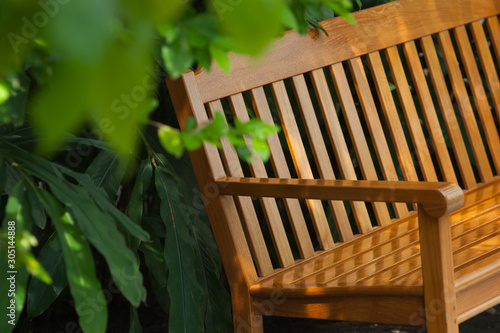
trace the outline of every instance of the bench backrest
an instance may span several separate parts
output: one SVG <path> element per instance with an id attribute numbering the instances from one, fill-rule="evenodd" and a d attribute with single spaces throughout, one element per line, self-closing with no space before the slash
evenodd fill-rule
<path id="1" fill-rule="evenodd" d="M 466 190 L 492 178 L 500 171 L 500 141 L 498 132 L 500 115 L 500 84 L 498 74 L 500 62 L 500 0 L 401 0 L 355 13 L 356 27 L 338 17 L 322 23 L 330 37 L 319 31 L 311 31 L 308 37 L 289 32 L 259 62 L 232 55 L 232 72 L 228 76 L 216 67 L 210 73 L 202 71 L 185 73 L 179 80 L 167 82 L 181 126 L 190 115 L 203 125 L 218 109 L 242 120 L 249 119 L 249 110 L 264 121 L 278 123 L 284 131 L 269 138 L 272 169 L 256 158 L 250 166 L 241 164 L 233 147 L 224 141 L 221 151 L 210 144 L 191 154 L 193 165 L 230 282 L 243 279 L 251 283 L 281 267 L 292 265 L 297 259 L 310 257 L 318 250 L 330 249 L 338 241 L 349 241 L 357 233 L 365 233 L 377 225 L 385 225 L 394 218 L 406 216 L 411 208 L 405 204 L 324 202 L 265 198 L 260 201 L 245 197 L 232 198 L 218 195 L 212 180 L 227 176 L 242 176 L 291 178 L 416 180 L 457 182 Z"/>

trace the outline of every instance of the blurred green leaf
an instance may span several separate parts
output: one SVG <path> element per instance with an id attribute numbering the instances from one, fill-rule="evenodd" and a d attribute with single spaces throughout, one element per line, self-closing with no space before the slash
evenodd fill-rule
<path id="1" fill-rule="evenodd" d="M 165 150 L 176 157 L 180 157 L 184 151 L 184 146 L 179 131 L 167 125 L 161 127 L 158 131 L 158 137 L 161 143 Z"/>
<path id="2" fill-rule="evenodd" d="M 2 80 L 0 80 L 0 105 L 6 102 L 10 97 L 10 87 L 6 81 Z"/>
<path id="3" fill-rule="evenodd" d="M 27 310 L 30 317 L 36 317 L 46 311 L 55 299 L 56 299 L 67 284 L 66 267 L 64 261 L 62 248 L 57 234 L 54 234 L 43 247 L 38 257 L 39 262 L 45 267 L 52 278 L 52 284 L 47 284 L 36 278 L 32 278 L 30 282 L 28 291 Z"/>
<path id="4" fill-rule="evenodd" d="M 269 44 L 272 39 L 281 35 L 285 31 L 281 23 L 284 15 L 283 12 L 286 11 L 286 2 L 283 0 L 260 0 L 231 2 L 227 2 L 212 0 L 210 2 L 211 10 L 216 17 L 221 28 L 231 39 L 238 49 L 248 54 L 256 55 L 262 52 Z"/>
<path id="5" fill-rule="evenodd" d="M 226 50 L 225 50 L 216 44 L 215 43 L 211 43 L 209 47 L 209 49 L 211 57 L 215 60 L 218 65 L 224 72 L 229 73 L 231 70 L 231 65 L 229 57 Z"/>
<path id="6" fill-rule="evenodd" d="M 20 317 L 25 303 L 26 287 L 28 276 L 28 272 L 25 266 L 26 261 L 21 254 L 31 252 L 31 248 L 30 244 L 22 245 L 22 234 L 25 229 L 29 229 L 32 223 L 27 202 L 25 190 L 25 185 L 23 181 L 19 181 L 14 187 L 5 206 L 5 215 L 1 229 L 2 239 L 0 243 L 0 258 L 1 262 L 0 266 L 4 273 L 4 278 L 0 280 L 0 286 L 5 292 L 0 295 L 0 303 L 5 312 L 4 319 L 0 323 L 0 330 L 3 332 L 11 332 L 14 327 L 13 323 L 17 323 Z M 8 221 L 13 221 L 14 230 L 8 230 Z M 14 277 L 15 291 L 11 291 L 10 286 L 12 282 L 11 277 Z M 9 260 L 8 254 L 14 254 L 14 263 Z M 14 312 L 13 314 L 9 307 L 14 307 Z M 9 235 L 8 231 L 12 232 Z"/>

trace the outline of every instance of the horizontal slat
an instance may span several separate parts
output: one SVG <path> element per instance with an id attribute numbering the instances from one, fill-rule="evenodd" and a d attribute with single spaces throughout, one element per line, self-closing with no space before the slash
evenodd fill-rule
<path id="1" fill-rule="evenodd" d="M 341 17 L 322 22 L 330 37 L 317 30 L 311 30 L 310 35 L 300 35 L 294 32 L 287 33 L 260 61 L 250 60 L 244 56 L 231 55 L 232 71 L 230 77 L 213 64 L 211 72 L 200 71 L 196 76 L 203 102 L 207 102 L 310 71 L 405 42 L 500 13 L 500 1 L 482 1 L 464 0 L 460 1 L 428 0 L 424 6 L 420 0 L 401 0 L 392 3 L 367 9 L 353 14 L 359 24 L 353 26 Z M 425 16 L 425 24 L 421 23 Z"/>

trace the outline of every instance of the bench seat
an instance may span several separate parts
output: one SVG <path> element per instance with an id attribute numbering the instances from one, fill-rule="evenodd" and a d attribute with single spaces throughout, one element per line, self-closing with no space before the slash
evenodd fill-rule
<path id="1" fill-rule="evenodd" d="M 302 299 L 308 298 L 307 304 L 312 310 L 309 316 L 326 319 L 359 320 L 364 308 L 367 313 L 367 321 L 373 320 L 376 303 L 385 304 L 379 316 L 380 322 L 395 323 L 395 314 L 400 316 L 396 323 L 408 325 L 423 325 L 422 311 L 424 303 L 417 215 L 415 212 L 386 226 L 374 228 L 371 232 L 359 236 L 350 242 L 341 244 L 328 251 L 323 251 L 286 269 L 279 269 L 273 274 L 266 277 L 250 288 L 250 292 L 256 298 L 256 308 L 266 308 L 258 305 L 260 298 L 267 300 L 273 295 L 286 298 L 283 308 L 278 304 L 273 304 L 273 315 L 296 316 L 304 311 L 297 311 Z M 500 177 L 495 177 L 492 181 L 465 192 L 465 201 L 464 206 L 450 215 L 452 226 L 452 240 L 457 300 L 458 320 L 461 322 L 497 303 L 500 298 L 500 247 Z M 490 295 L 491 302 L 480 306 L 473 301 L 478 293 Z M 310 297 L 317 297 L 319 313 L 314 313 L 314 306 L 310 306 Z M 387 298 L 394 299 L 394 309 L 387 309 Z M 345 297 L 350 306 L 340 302 Z M 390 317 L 384 320 L 384 314 Z"/>

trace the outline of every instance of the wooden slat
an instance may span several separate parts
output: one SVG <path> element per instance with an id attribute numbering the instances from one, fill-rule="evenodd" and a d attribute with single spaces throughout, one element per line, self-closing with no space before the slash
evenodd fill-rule
<path id="1" fill-rule="evenodd" d="M 497 171 L 500 171 L 500 141 L 493 117 L 489 105 L 488 98 L 483 87 L 482 79 L 477 66 L 475 57 L 472 50 L 466 30 L 464 26 L 459 26 L 454 31 L 455 36 L 471 89 L 473 94 L 476 108 L 480 118 L 485 137 L 489 147 L 490 153 Z M 476 22 L 482 28 L 481 23 Z"/>
<path id="2" fill-rule="evenodd" d="M 435 92 L 440 106 L 442 116 L 445 122 L 447 130 L 459 169 L 465 188 L 471 188 L 476 185 L 476 181 L 461 132 L 459 130 L 459 126 L 446 84 L 444 77 L 432 37 L 428 36 L 421 39 L 421 44 Z"/>
<path id="3" fill-rule="evenodd" d="M 363 176 L 367 179 L 373 179 L 378 180 L 373 161 L 367 143 L 352 96 L 343 67 L 342 63 L 338 63 L 330 66 L 330 73 L 335 84 L 335 88 L 339 97 L 342 109 L 347 125 L 356 153 L 361 169 Z M 379 225 L 384 225 L 390 222 L 390 216 L 387 207 L 385 203 L 373 203 L 373 208 Z M 367 230 L 371 230 L 371 225 L 367 219 Z M 361 221 L 357 224 L 362 225 Z"/>
<path id="4" fill-rule="evenodd" d="M 417 93 L 427 127 L 427 129 L 430 135 L 440 168 L 442 174 L 445 180 L 451 182 L 458 183 L 450 157 L 446 145 L 442 130 L 426 80 L 420 61 L 418 53 L 414 41 L 404 43 L 403 47 L 405 55 Z"/>
<path id="5" fill-rule="evenodd" d="M 498 16 L 494 16 L 489 18 L 486 21 L 489 33 L 493 48 L 495 52 L 496 58 L 498 63 L 500 63 L 500 25 L 498 21 Z"/>
<path id="6" fill-rule="evenodd" d="M 281 218 L 275 199 L 271 198 L 259 198 L 263 209 L 270 232 L 273 242 L 280 264 L 284 267 L 288 267 L 294 263 L 294 259 L 292 253 Z M 244 100 L 242 94 L 238 94 L 230 96 L 229 101 L 234 116 L 244 122 L 249 120 L 249 118 Z M 254 177 L 260 177 L 267 178 L 268 176 L 263 161 L 255 156 L 250 164 L 251 171 Z M 247 138 L 246 140 L 247 145 L 251 145 L 251 141 Z"/>
<path id="7" fill-rule="evenodd" d="M 265 276 L 273 272 L 274 269 L 268 252 L 255 210 L 251 197 L 234 197 L 243 220 L 245 229 L 254 258 L 255 263 L 260 276 Z M 244 176 L 238 156 L 233 146 L 225 138 L 221 140 L 223 156 L 228 173 L 232 176 L 237 177 L 242 177 Z M 223 110 L 220 100 L 209 103 L 208 110 L 213 118 L 215 112 Z"/>
<path id="8" fill-rule="evenodd" d="M 489 95 L 492 99 L 493 105 L 496 111 L 498 117 L 500 120 L 500 84 L 498 74 L 496 70 L 492 55 L 485 34 L 483 25 L 479 22 L 475 22 L 471 24 L 471 28 L 476 48 L 478 52 L 482 68 L 487 81 L 489 91 Z M 500 34 L 500 27 L 497 27 L 498 31 L 497 34 Z M 487 22 L 493 19 L 489 18 Z M 493 39 L 492 35 L 491 39 Z"/>
<path id="9" fill-rule="evenodd" d="M 301 209 L 299 201 L 295 199 L 283 199 L 284 203 L 300 253 L 302 258 L 307 258 L 313 255 L 314 251 L 302 210 Z M 274 134 L 267 138 L 271 154 L 271 160 L 273 167 L 276 176 L 283 179 L 287 179 L 291 178 L 290 173 L 278 135 Z M 259 87 L 250 92 L 256 114 L 265 122 L 270 123 L 274 123 L 263 87 Z"/>
<path id="10" fill-rule="evenodd" d="M 379 97 L 385 117 L 399 161 L 405 180 L 412 181 L 419 181 L 406 139 L 397 110 L 393 98 L 382 61 L 378 52 L 368 54 L 368 59 Z"/>
<path id="11" fill-rule="evenodd" d="M 392 181 L 398 180 L 398 178 L 385 136 L 377 111 L 373 98 L 363 66 L 361 58 L 357 57 L 349 61 L 350 68 L 355 84 L 357 92 L 371 136 L 377 155 L 379 163 L 381 167 L 384 179 Z M 404 217 L 408 214 L 408 210 L 406 204 L 400 203 L 395 203 L 394 207 L 397 217 Z"/>
<path id="12" fill-rule="evenodd" d="M 303 121 L 305 125 L 314 156 L 322 179 L 336 179 L 332 166 L 322 135 L 307 88 L 303 75 L 300 75 L 292 78 L 292 83 L 301 112 Z M 353 238 L 353 233 L 342 201 L 329 201 L 329 205 L 332 212 L 339 236 L 342 241 L 347 241 Z M 357 220 L 362 220 L 369 221 L 369 217 L 364 203 L 358 202 L 352 203 L 354 213 Z M 344 173 L 345 179 L 356 179 L 351 162 L 352 173 L 347 176 L 355 178 L 347 178 Z M 338 140 L 344 140 L 340 131 Z M 360 229 L 363 233 L 366 230 Z M 341 167 L 344 165 L 341 162 Z"/>
<path id="13" fill-rule="evenodd" d="M 259 63 L 244 56 L 231 55 L 232 71 L 230 77 L 214 64 L 210 73 L 202 72 L 196 75 L 204 103 L 214 100 L 313 70 L 435 33 L 500 13 L 500 4 L 496 1 L 478 1 L 470 0 L 454 1 L 428 0 L 424 3 L 420 0 L 403 0 L 352 13 L 359 25 L 354 26 L 341 17 L 322 22 L 329 36 L 317 30 L 312 30 L 309 36 L 303 36 L 293 32 L 287 34 L 275 44 Z M 424 17 L 426 24 L 421 24 Z"/>
<path id="14" fill-rule="evenodd" d="M 459 108 L 462 117 L 463 123 L 467 133 L 479 173 L 482 181 L 489 181 L 493 176 L 488 159 L 472 108 L 459 66 L 457 58 L 448 31 L 445 31 L 438 34 L 438 40 L 446 65 L 447 70 Z"/>
<path id="15" fill-rule="evenodd" d="M 283 130 L 287 140 L 298 175 L 301 179 L 313 179 L 313 174 L 310 166 L 307 157 L 300 133 L 298 129 L 290 102 L 286 90 L 283 80 L 270 85 L 279 113 Z M 333 245 L 333 239 L 331 234 L 323 207 L 321 202 L 316 200 L 308 200 L 307 202 L 321 249 L 330 249 Z"/>
<path id="16" fill-rule="evenodd" d="M 434 168 L 432 160 L 429 153 L 425 136 L 424 136 L 420 122 L 408 84 L 407 78 L 403 68 L 397 46 L 384 50 L 392 73 L 392 77 L 395 83 L 406 121 L 417 156 L 420 168 L 426 181 L 437 181 L 437 177 Z"/>

